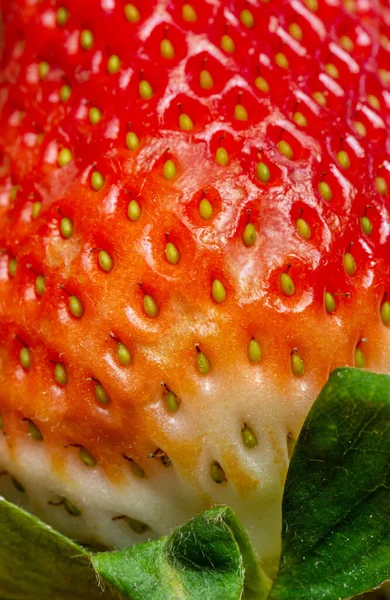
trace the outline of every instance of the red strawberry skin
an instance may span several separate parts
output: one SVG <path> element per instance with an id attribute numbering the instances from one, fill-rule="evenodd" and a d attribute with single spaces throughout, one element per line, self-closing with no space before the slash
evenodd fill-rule
<path id="1" fill-rule="evenodd" d="M 390 8 L 371 2 L 227 2 L 140 1 L 131 3 L 10 0 L 2 6 L 5 36 L 2 54 L 0 88 L 0 411 L 4 433 L 0 442 L 0 490 L 78 539 L 117 546 L 167 533 L 180 522 L 215 503 L 231 503 L 246 525 L 265 567 L 272 570 L 279 546 L 281 493 L 292 445 L 308 410 L 334 367 L 350 364 L 380 372 L 390 371 L 390 227 L 389 206 Z M 149 526 L 132 531 L 123 520 L 111 520 L 123 514 Z M 89 452 L 89 466 L 80 460 L 80 445 Z M 62 498 L 75 504 L 81 514 L 71 514 Z M 10 475 L 15 476 L 26 492 L 15 491 Z"/>

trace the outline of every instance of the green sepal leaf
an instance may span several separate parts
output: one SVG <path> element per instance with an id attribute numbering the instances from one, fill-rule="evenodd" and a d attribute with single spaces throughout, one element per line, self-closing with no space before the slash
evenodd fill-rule
<path id="1" fill-rule="evenodd" d="M 122 551 L 102 553 L 92 557 L 93 564 L 99 575 L 126 598 L 135 600 L 265 600 L 268 594 L 269 582 L 260 571 L 247 535 L 231 509 L 227 507 L 219 507 L 207 511 L 175 530 L 171 535 L 152 542 L 140 544 Z"/>
<path id="2" fill-rule="evenodd" d="M 288 473 L 283 503 L 283 544 L 279 573 L 268 600 L 340 600 L 371 590 L 390 578 L 390 376 L 373 374 L 356 369 L 345 368 L 334 371 L 309 413 L 295 448 Z"/>
<path id="3" fill-rule="evenodd" d="M 90 555 L 81 547 L 22 509 L 0 497 L 0 598 L 10 600 L 108 600 L 113 598 L 112 594 L 102 592 L 98 585 L 97 578 L 90 561 Z"/>

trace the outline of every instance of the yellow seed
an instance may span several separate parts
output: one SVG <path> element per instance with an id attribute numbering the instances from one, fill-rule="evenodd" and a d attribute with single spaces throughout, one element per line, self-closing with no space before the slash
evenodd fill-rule
<path id="1" fill-rule="evenodd" d="M 91 49 L 94 43 L 94 37 L 91 31 L 86 29 L 82 31 L 80 38 L 80 43 L 83 49 L 87 50 Z"/>
<path id="2" fill-rule="evenodd" d="M 296 227 L 299 234 L 302 238 L 307 240 L 310 239 L 311 235 L 311 230 L 309 224 L 302 218 L 298 218 L 296 222 Z"/>
<path id="3" fill-rule="evenodd" d="M 189 4 L 184 4 L 182 8 L 182 17 L 185 21 L 193 23 L 197 21 L 197 14 L 194 8 Z"/>
<path id="4" fill-rule="evenodd" d="M 339 78 L 339 72 L 336 66 L 332 63 L 327 63 L 325 66 L 325 70 L 327 74 L 331 77 L 335 79 Z"/>
<path id="5" fill-rule="evenodd" d="M 98 191 L 103 187 L 104 183 L 104 179 L 102 175 L 99 171 L 95 171 L 92 173 L 91 180 L 91 184 L 92 188 L 96 191 Z"/>
<path id="6" fill-rule="evenodd" d="M 382 195 L 387 195 L 387 183 L 385 179 L 383 177 L 379 176 L 377 176 L 375 182 L 376 180 L 376 185 L 378 192 Z"/>
<path id="7" fill-rule="evenodd" d="M 160 52 L 162 57 L 166 59 L 170 59 L 174 58 L 175 55 L 175 51 L 173 46 L 170 40 L 166 39 L 163 39 L 160 44 Z"/>
<path id="8" fill-rule="evenodd" d="M 298 111 L 293 114 L 293 117 L 292 117 L 295 123 L 300 126 L 305 127 L 307 126 L 307 121 L 306 117 L 300 112 Z"/>
<path id="9" fill-rule="evenodd" d="M 291 458 L 296 444 L 296 440 L 293 438 L 291 434 L 288 434 L 287 437 L 287 443 L 288 457 Z"/>
<path id="10" fill-rule="evenodd" d="M 302 376 L 304 373 L 304 363 L 302 359 L 297 352 L 293 352 L 291 355 L 291 367 L 292 373 L 296 376 Z"/>
<path id="11" fill-rule="evenodd" d="M 143 468 L 134 461 L 132 461 L 131 464 L 131 469 L 134 475 L 140 478 L 146 477 L 145 476 L 145 472 Z"/>
<path id="12" fill-rule="evenodd" d="M 69 297 L 69 308 L 72 315 L 77 318 L 81 318 L 83 316 L 84 312 L 85 311 L 84 306 L 80 299 L 77 296 L 73 295 Z"/>
<path id="13" fill-rule="evenodd" d="M 34 441 L 43 441 L 43 436 L 39 428 L 30 420 L 28 423 L 28 431 L 31 437 Z"/>
<path id="14" fill-rule="evenodd" d="M 39 76 L 41 79 L 45 79 L 47 76 L 50 70 L 50 66 L 48 62 L 44 61 L 43 61 L 39 63 L 38 71 L 39 69 Z"/>
<path id="15" fill-rule="evenodd" d="M 326 311 L 330 314 L 334 312 L 335 310 L 335 300 L 333 295 L 329 292 L 325 292 L 324 297 L 325 307 Z"/>
<path id="16" fill-rule="evenodd" d="M 18 190 L 18 185 L 13 185 L 11 188 L 10 192 L 10 196 L 9 196 L 11 201 L 14 201 L 16 199 Z"/>
<path id="17" fill-rule="evenodd" d="M 313 99 L 320 105 L 325 107 L 327 104 L 327 102 L 326 97 L 324 93 L 319 91 L 317 91 L 312 94 Z"/>
<path id="18" fill-rule="evenodd" d="M 361 349 L 360 348 L 356 348 L 355 351 L 355 367 L 358 368 L 364 368 L 365 366 L 365 357 Z"/>
<path id="19" fill-rule="evenodd" d="M 381 316 L 381 319 L 384 325 L 390 325 L 390 302 L 388 301 L 384 301 L 381 306 L 380 312 Z"/>
<path id="20" fill-rule="evenodd" d="M 69 99 L 71 95 L 72 91 L 71 87 L 70 86 L 65 84 L 65 85 L 62 86 L 60 90 L 60 98 L 63 103 L 66 103 Z"/>
<path id="21" fill-rule="evenodd" d="M 215 483 L 220 484 L 224 483 L 226 480 L 226 476 L 224 471 L 221 466 L 218 462 L 214 461 L 211 465 L 210 470 L 210 474 Z"/>
<path id="22" fill-rule="evenodd" d="M 213 214 L 213 209 L 211 204 L 207 198 L 203 198 L 200 203 L 199 206 L 199 212 L 201 217 L 205 220 L 209 220 L 212 218 Z"/>
<path id="23" fill-rule="evenodd" d="M 169 390 L 165 396 L 165 403 L 168 411 L 171 412 L 175 412 L 178 410 L 179 406 L 179 402 L 177 396 L 173 392 Z"/>
<path id="24" fill-rule="evenodd" d="M 204 374 L 208 374 L 210 370 L 210 363 L 208 359 L 205 354 L 201 351 L 198 350 L 197 355 L 197 367 L 200 373 Z"/>
<path id="25" fill-rule="evenodd" d="M 318 188 L 321 195 L 326 201 L 330 201 L 332 198 L 332 191 L 329 185 L 324 181 L 323 181 L 319 183 Z"/>
<path id="26" fill-rule="evenodd" d="M 234 118 L 240 121 L 244 121 L 248 120 L 248 115 L 247 111 L 243 105 L 241 104 L 236 104 L 234 110 Z"/>
<path id="27" fill-rule="evenodd" d="M 57 24 L 61 27 L 65 25 L 68 19 L 69 15 L 69 11 L 64 7 L 59 7 L 56 14 Z"/>
<path id="28" fill-rule="evenodd" d="M 153 90 L 149 82 L 145 80 L 141 80 L 139 84 L 139 93 L 142 99 L 147 100 L 151 99 L 153 96 Z"/>
<path id="29" fill-rule="evenodd" d="M 121 66 L 121 62 L 118 56 L 116 55 L 111 55 L 108 60 L 107 65 L 107 69 L 109 74 L 114 74 L 118 72 Z"/>
<path id="30" fill-rule="evenodd" d="M 318 0 L 305 0 L 305 4 L 307 8 L 313 12 L 316 12 L 318 9 Z"/>
<path id="31" fill-rule="evenodd" d="M 17 259 L 15 258 L 10 258 L 8 264 L 8 272 L 10 277 L 15 277 L 17 269 Z"/>
<path id="32" fill-rule="evenodd" d="M 390 40 L 384 33 L 380 34 L 379 39 L 380 43 L 383 48 L 388 49 L 390 44 Z"/>
<path id="33" fill-rule="evenodd" d="M 340 150 L 337 154 L 337 160 L 339 164 L 342 168 L 348 169 L 350 166 L 350 161 L 349 156 L 345 150 Z"/>
<path id="34" fill-rule="evenodd" d="M 226 53 L 230 54 L 234 53 L 235 49 L 235 45 L 233 39 L 228 35 L 226 34 L 222 36 L 221 41 L 221 47 Z"/>
<path id="35" fill-rule="evenodd" d="M 125 16 L 128 22 L 133 23 L 135 23 L 139 21 L 141 17 L 139 10 L 134 6 L 135 5 L 130 3 L 125 5 L 124 10 Z"/>
<path id="36" fill-rule="evenodd" d="M 113 268 L 114 264 L 113 260 L 111 256 L 108 252 L 104 250 L 100 250 L 98 257 L 98 259 L 99 265 L 102 270 L 106 272 L 110 272 Z"/>
<path id="37" fill-rule="evenodd" d="M 96 459 L 95 458 L 87 449 L 82 446 L 80 446 L 79 451 L 79 456 L 81 460 L 86 466 L 90 467 L 94 467 L 97 463 Z"/>
<path id="38" fill-rule="evenodd" d="M 74 516 L 76 517 L 81 515 L 82 514 L 79 508 L 72 503 L 69 499 L 65 498 L 63 500 L 63 504 L 65 509 L 69 515 Z"/>
<path id="39" fill-rule="evenodd" d="M 176 168 L 175 164 L 172 160 L 168 159 L 164 164 L 163 173 L 165 179 L 169 180 L 173 179 L 176 175 Z"/>
<path id="40" fill-rule="evenodd" d="M 95 385 L 95 395 L 96 399 L 100 404 L 105 405 L 109 404 L 111 402 L 111 398 L 104 387 L 103 387 L 100 383 Z"/>
<path id="41" fill-rule="evenodd" d="M 20 363 L 24 370 L 29 370 L 31 366 L 31 354 L 30 350 L 26 347 L 22 347 L 19 354 Z"/>
<path id="42" fill-rule="evenodd" d="M 226 299 L 226 291 L 224 286 L 220 280 L 216 279 L 212 282 L 212 297 L 214 301 L 220 304 L 224 302 Z"/>
<path id="43" fill-rule="evenodd" d="M 352 52 L 354 48 L 354 44 L 350 37 L 349 37 L 345 35 L 340 38 L 340 44 L 343 49 L 348 52 Z"/>
<path id="44" fill-rule="evenodd" d="M 16 478 L 12 476 L 11 479 L 11 480 L 13 484 L 16 489 L 17 490 L 23 493 L 25 492 L 25 488 L 24 487 Z"/>
<path id="45" fill-rule="evenodd" d="M 269 181 L 270 179 L 270 172 L 268 167 L 265 163 L 261 162 L 259 162 L 256 167 L 256 173 L 259 180 L 265 183 Z"/>
<path id="46" fill-rule="evenodd" d="M 253 363 L 257 363 L 261 361 L 262 355 L 261 347 L 255 338 L 252 338 L 248 346 L 248 354 L 249 360 Z"/>
<path id="47" fill-rule="evenodd" d="M 135 150 L 139 145 L 140 141 L 136 133 L 132 132 L 128 132 L 126 135 L 126 145 L 129 150 Z"/>
<path id="48" fill-rule="evenodd" d="M 171 264 L 175 265 L 179 262 L 180 258 L 180 254 L 177 248 L 173 243 L 169 242 L 167 242 L 165 250 L 165 254 L 167 261 Z"/>
<path id="49" fill-rule="evenodd" d="M 66 239 L 68 239 L 72 236 L 74 228 L 73 222 L 70 218 L 66 217 L 61 218 L 60 228 L 60 232 L 62 237 Z"/>
<path id="50" fill-rule="evenodd" d="M 157 317 L 158 313 L 158 308 L 157 304 L 151 295 L 146 294 L 144 297 L 143 303 L 145 312 L 148 316 L 153 318 Z"/>
<path id="51" fill-rule="evenodd" d="M 248 9 L 243 9 L 240 14 L 240 20 L 243 25 L 248 28 L 253 28 L 255 23 L 254 17 L 250 10 Z"/>
<path id="52" fill-rule="evenodd" d="M 288 273 L 282 273 L 280 277 L 280 285 L 282 290 L 284 294 L 288 296 L 292 296 L 294 294 L 295 290 L 295 286 L 292 279 Z"/>
<path id="53" fill-rule="evenodd" d="M 214 84 L 213 79 L 209 71 L 208 71 L 204 69 L 200 71 L 200 86 L 204 89 L 210 89 L 212 88 Z"/>
<path id="54" fill-rule="evenodd" d="M 256 230 L 253 224 L 252 223 L 248 223 L 245 228 L 243 234 L 243 241 L 246 246 L 249 247 L 254 245 L 256 241 L 257 235 Z"/>
<path id="55" fill-rule="evenodd" d="M 146 532 L 149 528 L 149 526 L 143 522 L 133 518 L 131 518 L 127 516 L 125 520 L 128 525 L 133 532 L 139 535 L 141 535 Z"/>
<path id="56" fill-rule="evenodd" d="M 289 68 L 289 63 L 287 58 L 285 54 L 281 52 L 278 52 L 275 56 L 275 61 L 276 63 L 280 68 L 287 69 Z"/>
<path id="57" fill-rule="evenodd" d="M 284 140 L 280 140 L 277 145 L 279 152 L 284 155 L 284 156 L 290 160 L 292 160 L 294 156 L 294 154 L 293 150 L 291 146 L 288 142 Z"/>
<path id="58" fill-rule="evenodd" d="M 134 222 L 138 220 L 140 218 L 141 214 L 141 208 L 139 204 L 136 200 L 131 200 L 128 206 L 128 216 L 130 220 Z"/>
<path id="59" fill-rule="evenodd" d="M 380 110 L 380 102 L 376 95 L 369 94 L 367 97 L 368 103 L 369 101 L 370 106 L 376 110 Z"/>
<path id="60" fill-rule="evenodd" d="M 303 37 L 303 33 L 301 27 L 296 23 L 291 23 L 288 29 L 289 32 L 291 36 L 295 38 L 296 40 L 301 41 Z"/>
<path id="61" fill-rule="evenodd" d="M 122 365 L 127 366 L 131 363 L 132 359 L 132 356 L 129 350 L 126 345 L 121 342 L 118 342 L 116 353 L 117 357 L 119 361 Z"/>
<path id="62" fill-rule="evenodd" d="M 367 235 L 371 235 L 373 228 L 372 224 L 368 217 L 367 216 L 363 216 L 360 220 L 362 229 L 365 234 Z"/>
<path id="63" fill-rule="evenodd" d="M 65 386 L 68 382 L 68 373 L 66 368 L 63 363 L 58 363 L 55 365 L 54 374 L 55 380 L 61 385 Z"/>
<path id="64" fill-rule="evenodd" d="M 257 76 L 255 80 L 255 84 L 257 88 L 261 91 L 265 93 L 268 93 L 270 89 L 268 82 L 261 76 Z"/>
<path id="65" fill-rule="evenodd" d="M 38 201 L 33 203 L 32 208 L 31 214 L 33 219 L 37 219 L 37 218 L 39 215 L 41 208 L 41 202 Z"/>
<path id="66" fill-rule="evenodd" d="M 187 114 L 183 113 L 179 116 L 179 128 L 185 131 L 189 131 L 192 130 L 194 126 L 192 120 Z"/>
<path id="67" fill-rule="evenodd" d="M 73 157 L 71 151 L 67 148 L 62 148 L 58 155 L 57 161 L 59 166 L 62 167 L 66 166 L 72 159 Z"/>
<path id="68" fill-rule="evenodd" d="M 344 255 L 343 260 L 344 268 L 347 274 L 351 276 L 353 276 L 355 273 L 357 269 L 356 263 L 354 258 L 351 253 L 348 252 Z"/>
<path id="69" fill-rule="evenodd" d="M 378 73 L 383 85 L 388 86 L 390 85 L 390 71 L 389 71 L 385 69 L 381 68 L 382 69 L 378 69 Z"/>
<path id="70" fill-rule="evenodd" d="M 36 278 L 35 283 L 35 287 L 36 293 L 40 296 L 42 296 L 44 294 L 46 287 L 45 277 L 41 275 L 38 275 Z"/>
<path id="71" fill-rule="evenodd" d="M 244 425 L 241 432 L 244 445 L 248 448 L 254 448 L 257 444 L 257 438 L 253 431 L 246 425 Z"/>
<path id="72" fill-rule="evenodd" d="M 355 130 L 359 136 L 364 137 L 367 135 L 367 131 L 366 128 L 362 122 L 356 121 L 355 120 L 354 125 Z"/>
<path id="73" fill-rule="evenodd" d="M 223 166 L 227 165 L 229 161 L 229 156 L 225 148 L 221 147 L 219 147 L 216 152 L 215 157 L 215 161 L 219 164 Z"/>

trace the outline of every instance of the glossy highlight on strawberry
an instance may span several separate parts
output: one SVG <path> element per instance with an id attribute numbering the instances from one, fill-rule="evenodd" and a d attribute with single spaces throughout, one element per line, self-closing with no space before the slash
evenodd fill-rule
<path id="1" fill-rule="evenodd" d="M 167 533 L 187 518 L 219 502 L 231 505 L 247 528 L 265 568 L 272 574 L 280 545 L 281 497 L 291 449 L 310 406 L 335 366 L 353 365 L 379 372 L 390 371 L 390 218 L 389 211 L 390 41 L 389 8 L 373 2 L 316 0 L 254 2 L 157 0 L 98 2 L 9 0 L 2 8 L 4 42 L 1 52 L 0 103 L 0 411 L 3 434 L 0 440 L 0 492 L 78 540 L 118 547 Z"/>

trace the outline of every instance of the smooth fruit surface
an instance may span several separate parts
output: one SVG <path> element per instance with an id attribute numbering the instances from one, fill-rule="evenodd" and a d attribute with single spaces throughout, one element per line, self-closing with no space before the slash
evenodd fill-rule
<path id="1" fill-rule="evenodd" d="M 390 48 L 389 7 L 373 1 L 259 2 L 148 0 L 125 2 L 10 0 L 1 6 L 4 26 L 0 81 L 0 410 L 3 435 L 0 440 L 0 491 L 76 539 L 115 547 L 165 534 L 192 515 L 220 502 L 231 505 L 245 525 L 266 568 L 273 571 L 280 544 L 282 490 L 291 451 L 306 413 L 335 366 L 353 365 L 379 372 L 390 371 L 390 227 L 389 204 Z"/>

